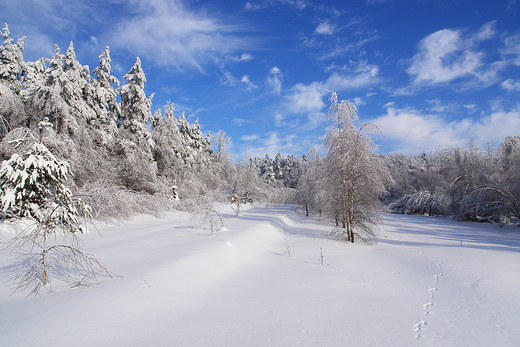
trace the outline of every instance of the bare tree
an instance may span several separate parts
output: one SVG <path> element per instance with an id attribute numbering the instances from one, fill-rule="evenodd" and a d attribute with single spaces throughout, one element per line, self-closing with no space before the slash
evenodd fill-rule
<path id="1" fill-rule="evenodd" d="M 194 217 L 198 219 L 205 224 L 209 224 L 210 228 L 210 235 L 214 236 L 214 232 L 220 229 L 225 227 L 224 220 L 221 215 L 219 210 L 218 210 L 211 204 L 207 204 L 199 207 L 199 209 L 195 211 Z"/>

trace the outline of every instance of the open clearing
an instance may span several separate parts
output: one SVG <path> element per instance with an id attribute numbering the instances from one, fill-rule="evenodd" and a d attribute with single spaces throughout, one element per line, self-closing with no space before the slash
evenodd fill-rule
<path id="1" fill-rule="evenodd" d="M 339 242 L 327 236 L 330 229 L 315 218 L 298 215 L 291 207 L 248 207 L 237 217 L 229 206 L 221 206 L 226 228 L 210 236 L 209 226 L 200 224 L 185 213 L 171 212 L 160 219 L 150 216 L 140 216 L 121 225 L 99 225 L 83 238 L 83 249 L 101 258 L 110 270 L 122 276 L 105 280 L 102 284 L 89 288 L 69 288 L 57 282 L 53 283 L 53 292 L 42 291 L 41 296 L 28 298 L 13 292 L 7 269 L 14 254 L 0 253 L 0 346 L 334 346 L 520 346 L 520 230 L 516 227 L 501 228 L 496 225 L 457 222 L 447 219 L 416 216 L 385 215 L 379 242 L 372 246 Z M 4 227 L 0 234 L 4 240 L 12 236 Z"/>

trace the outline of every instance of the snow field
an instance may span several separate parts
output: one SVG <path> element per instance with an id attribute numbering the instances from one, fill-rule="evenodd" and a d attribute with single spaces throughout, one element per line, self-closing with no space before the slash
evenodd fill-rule
<path id="1" fill-rule="evenodd" d="M 107 279 L 98 287 L 70 289 L 58 283 L 53 284 L 56 291 L 33 298 L 13 294 L 6 275 L 9 255 L 0 252 L 0 346 L 219 346 L 515 346 L 520 343 L 519 312 L 520 237 L 517 229 L 415 216 L 387 215 L 380 234 L 380 242 L 373 246 L 342 243 L 326 236 L 330 228 L 311 217 L 300 216 L 289 207 L 266 208 L 247 206 L 237 218 L 229 206 L 221 211 L 227 229 L 210 236 L 209 225 L 203 226 L 181 212 L 171 212 L 161 219 L 148 216 L 140 216 L 119 226 L 98 225 L 99 235 L 92 227 L 84 239 L 84 250 L 101 258 L 110 269 L 123 277 Z M 10 232 L 2 231 L 0 235 L 8 239 Z"/>

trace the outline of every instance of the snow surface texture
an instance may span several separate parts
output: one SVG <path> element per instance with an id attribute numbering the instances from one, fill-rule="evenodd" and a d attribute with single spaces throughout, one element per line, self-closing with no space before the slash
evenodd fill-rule
<path id="1" fill-rule="evenodd" d="M 211 238 L 209 226 L 200 226 L 187 214 L 172 212 L 162 219 L 142 215 L 120 226 L 97 226 L 102 236 L 92 229 L 84 238 L 84 250 L 100 257 L 110 269 L 123 277 L 107 279 L 99 286 L 80 289 L 54 283 L 54 292 L 30 298 L 16 294 L 10 296 L 12 288 L 5 275 L 11 254 L 0 253 L 0 346 L 348 346 L 520 346 L 520 340 L 520 275 L 520 236 L 517 228 L 500 228 L 495 225 L 457 222 L 438 218 L 387 214 L 379 243 L 372 247 L 335 241 L 326 236 L 330 228 L 311 218 L 299 216 L 289 207 L 272 208 L 248 207 L 237 218 L 229 206 L 221 211 L 226 225 Z M 12 236 L 5 227 L 0 233 L 4 240 Z"/>

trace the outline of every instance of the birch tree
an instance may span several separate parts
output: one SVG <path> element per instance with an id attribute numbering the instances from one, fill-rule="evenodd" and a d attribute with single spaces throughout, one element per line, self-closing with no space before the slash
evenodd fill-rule
<path id="1" fill-rule="evenodd" d="M 336 92 L 332 92 L 330 99 L 331 103 L 328 114 L 328 119 L 334 123 L 326 137 L 327 155 L 325 159 L 323 184 L 320 193 L 320 199 L 324 207 L 324 212 L 335 219 L 336 225 L 335 231 L 338 237 L 344 238 L 347 242 L 354 242 L 357 236 L 363 240 L 367 240 L 375 236 L 374 227 L 380 220 L 379 212 L 381 207 L 380 197 L 385 191 L 385 181 L 390 179 L 388 170 L 381 162 L 374 152 L 376 147 L 367 134 L 369 130 L 377 130 L 374 124 L 363 124 L 358 130 L 353 123 L 358 120 L 357 109 L 353 103 L 344 100 L 339 102 Z"/>

